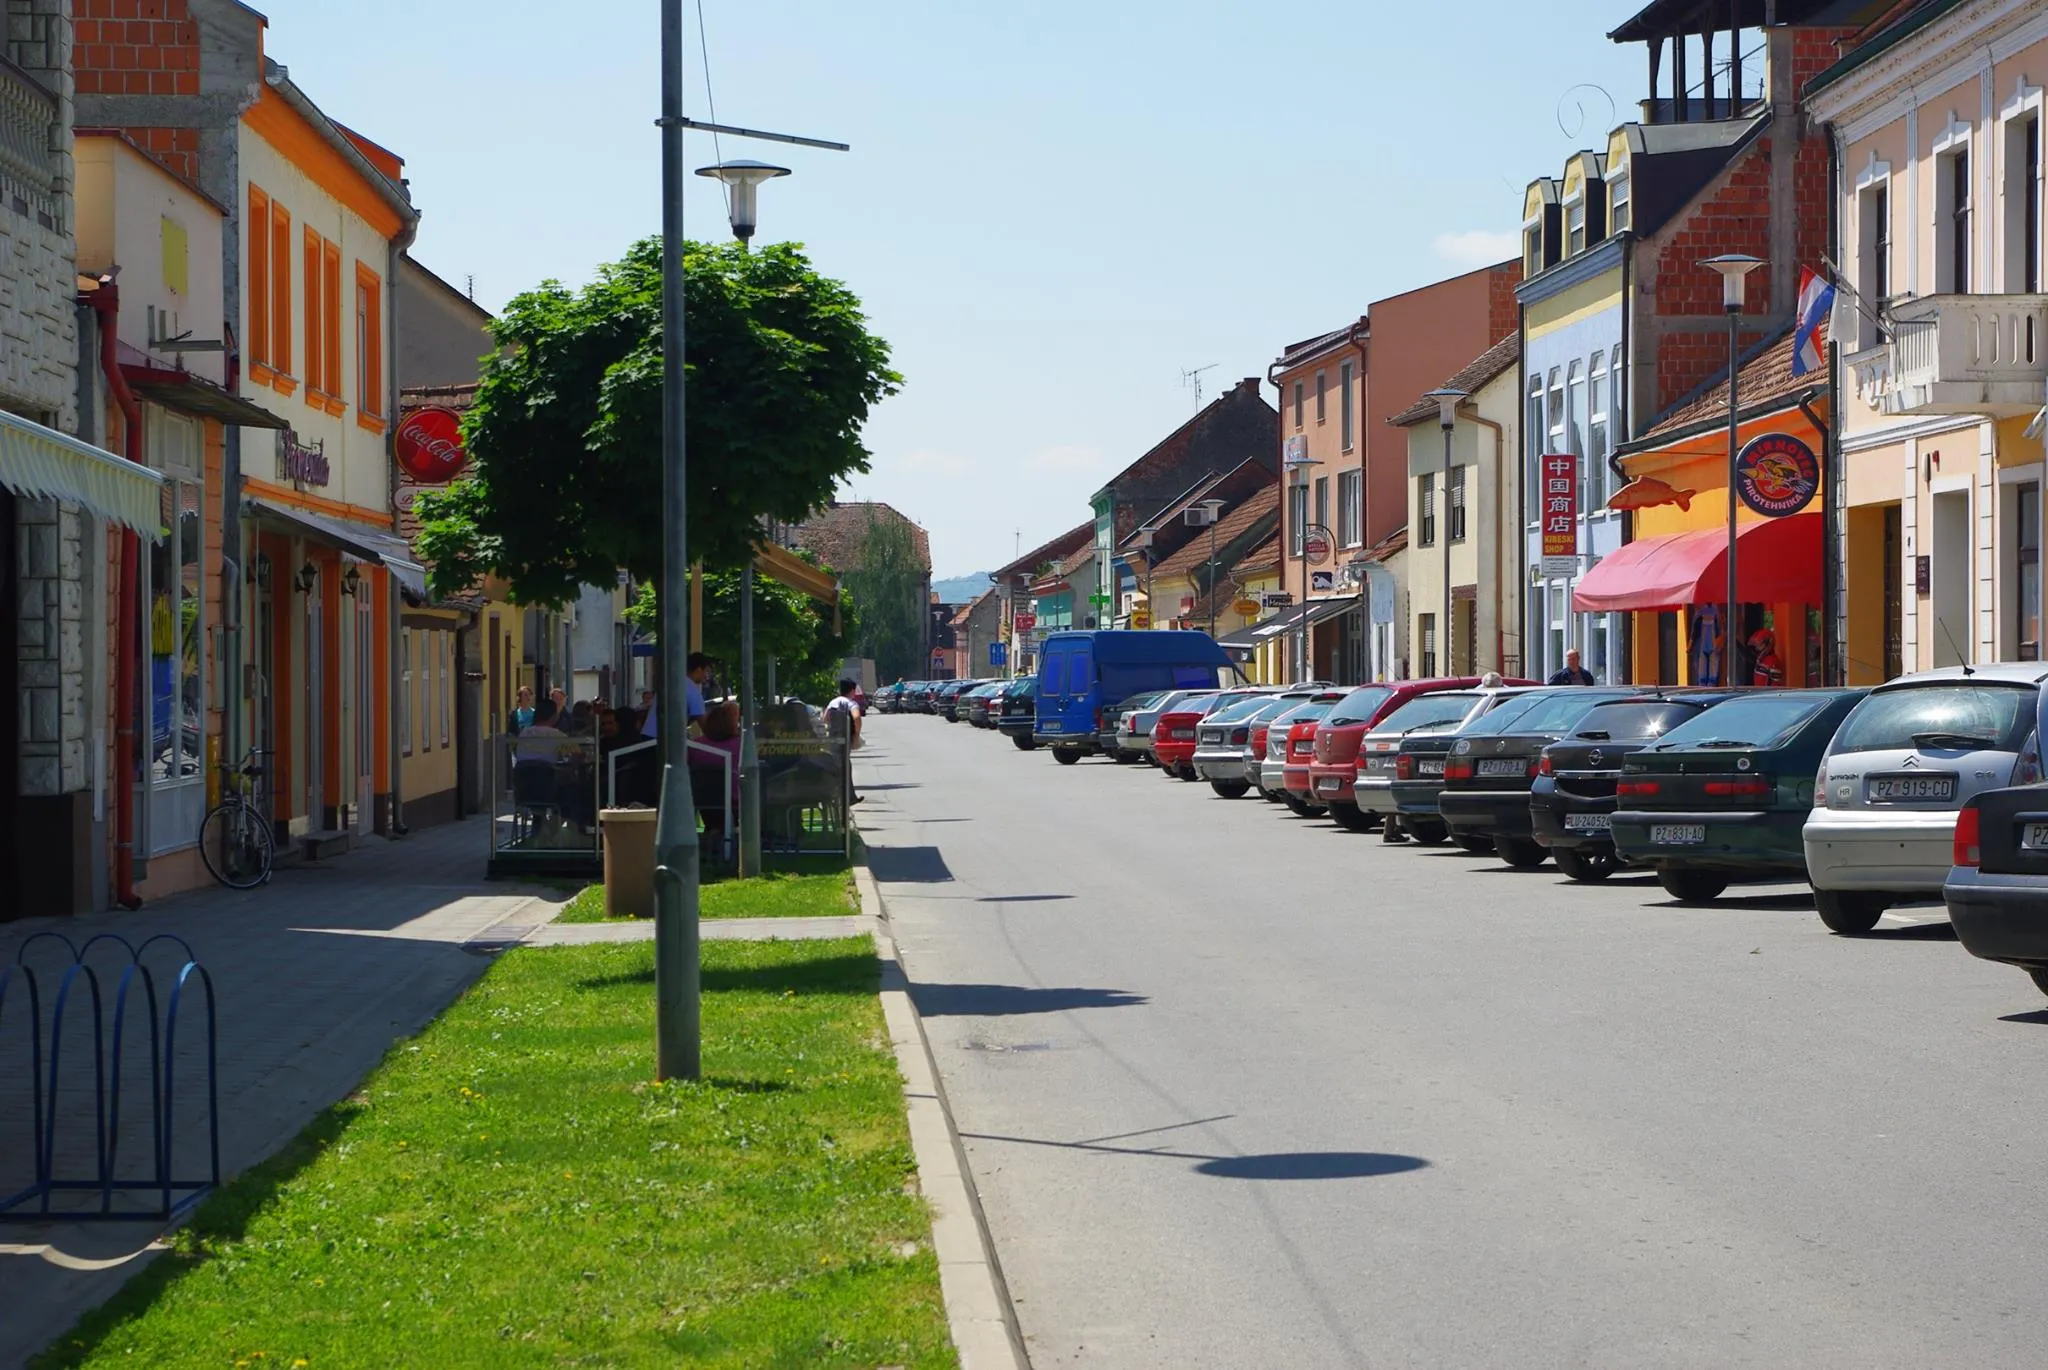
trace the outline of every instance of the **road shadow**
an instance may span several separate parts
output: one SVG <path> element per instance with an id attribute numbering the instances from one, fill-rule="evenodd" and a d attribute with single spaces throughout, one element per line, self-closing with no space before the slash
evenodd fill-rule
<path id="1" fill-rule="evenodd" d="M 1909 941 L 1954 942 L 1958 939 L 1952 924 L 1946 921 L 1889 928 L 1880 926 L 1867 932 L 1848 935 L 1861 940 L 1880 942 Z"/>
<path id="2" fill-rule="evenodd" d="M 867 849 L 868 864 L 875 880 L 885 883 L 949 883 L 955 879 L 938 848 L 933 846 L 890 847 L 869 845 Z"/>
<path id="3" fill-rule="evenodd" d="M 889 782 L 885 783 L 870 783 L 859 786 L 865 792 L 879 792 L 922 788 L 922 784 L 915 782 Z"/>
<path id="4" fill-rule="evenodd" d="M 2036 1010 L 2032 1011 L 2001 1016 L 1999 1021 L 2004 1022 L 2048 1026 L 2048 1010 Z"/>
<path id="5" fill-rule="evenodd" d="M 1070 894 L 1033 894 L 1031 895 L 989 896 L 977 897 L 973 902 L 1002 904 L 1015 903 L 1064 901 L 1077 897 Z"/>
<path id="6" fill-rule="evenodd" d="M 1078 987 L 1045 988 L 1013 985 L 916 983 L 910 987 L 913 1002 L 921 1016 L 1008 1016 L 1092 1008 L 1135 1006 L 1149 1002 L 1148 997 L 1120 990 Z"/>
<path id="7" fill-rule="evenodd" d="M 1212 1158 L 1193 1167 L 1196 1173 L 1227 1178 L 1286 1181 L 1361 1178 L 1396 1174 L 1427 1168 L 1430 1163 L 1420 1157 L 1391 1153 L 1363 1152 L 1300 1152 Z"/>

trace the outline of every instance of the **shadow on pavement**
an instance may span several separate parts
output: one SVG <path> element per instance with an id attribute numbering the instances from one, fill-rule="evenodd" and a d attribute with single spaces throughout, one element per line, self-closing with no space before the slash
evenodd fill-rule
<path id="1" fill-rule="evenodd" d="M 973 902 L 992 903 L 1048 902 L 1070 900 L 1077 897 L 1069 894 L 1032 894 L 1030 895 L 990 896 L 977 897 Z"/>
<path id="2" fill-rule="evenodd" d="M 1090 1008 L 1133 1006 L 1147 1003 L 1149 997 L 1119 990 L 1075 987 L 1040 988 L 1008 985 L 912 983 L 911 990 L 914 1005 L 922 1016 L 1006 1016 Z"/>
<path id="3" fill-rule="evenodd" d="M 1370 1177 L 1402 1173 L 1429 1167 L 1423 1158 L 1399 1154 L 1370 1152 L 1301 1152 L 1215 1158 L 1195 1166 L 1196 1173 L 1229 1178 L 1260 1180 L 1320 1180 Z"/>
<path id="4" fill-rule="evenodd" d="M 1958 941 L 1953 925 L 1945 921 L 1891 928 L 1879 927 L 1865 933 L 1852 935 L 1859 940 L 1880 942 L 1901 941 L 1925 941 L 1954 942 Z"/>
<path id="5" fill-rule="evenodd" d="M 2048 1025 L 2048 1010 L 2036 1010 L 2034 1011 L 2001 1016 L 1999 1021 L 2003 1022 L 2042 1025 Z"/>
<path id="6" fill-rule="evenodd" d="M 938 848 L 932 846 L 890 847 L 869 845 L 867 849 L 868 864 L 875 880 L 885 883 L 944 883 L 953 881 L 954 877 Z"/>
<path id="7" fill-rule="evenodd" d="M 866 784 L 858 787 L 864 791 L 879 792 L 922 788 L 921 784 L 914 782 L 890 782 Z"/>

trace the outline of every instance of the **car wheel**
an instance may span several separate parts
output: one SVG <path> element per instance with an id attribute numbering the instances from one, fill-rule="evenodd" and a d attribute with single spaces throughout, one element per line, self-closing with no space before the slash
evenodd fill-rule
<path id="1" fill-rule="evenodd" d="M 1880 894 L 1814 889 L 1816 908 L 1822 922 L 1834 933 L 1848 935 L 1867 933 L 1873 929 L 1886 909 L 1888 901 Z"/>
<path id="2" fill-rule="evenodd" d="M 1033 750 L 1037 744 L 1033 739 L 1027 736 L 1013 735 L 1011 740 L 1017 749 L 1025 751 Z"/>
<path id="3" fill-rule="evenodd" d="M 1329 815 L 1336 825 L 1350 832 L 1361 833 L 1369 831 L 1371 827 L 1370 817 L 1355 804 L 1331 804 L 1328 809 Z"/>
<path id="4" fill-rule="evenodd" d="M 1532 869 L 1541 865 L 1548 855 L 1546 849 L 1532 840 L 1521 838 L 1504 838 L 1496 838 L 1493 845 L 1497 853 L 1509 866 L 1520 869 Z"/>
<path id="5" fill-rule="evenodd" d="M 1223 799 L 1235 800 L 1244 797 L 1250 790 L 1249 782 L 1241 780 L 1211 780 L 1210 785 L 1213 792 Z"/>
<path id="6" fill-rule="evenodd" d="M 1117 764 L 1128 764 L 1137 760 L 1137 756 L 1120 749 L 1114 755 L 1114 759 Z"/>
<path id="7" fill-rule="evenodd" d="M 1174 773 L 1181 781 L 1190 783 L 1195 782 L 1200 778 L 1191 763 L 1182 763 Z"/>
<path id="8" fill-rule="evenodd" d="M 1494 850 L 1496 845 L 1493 839 L 1481 835 L 1452 836 L 1452 843 L 1465 851 L 1476 854 L 1483 854 Z"/>
<path id="9" fill-rule="evenodd" d="M 1726 889 L 1729 880 L 1711 872 L 1661 869 L 1656 873 L 1659 883 L 1669 895 L 1682 902 L 1701 903 L 1713 901 Z"/>
<path id="10" fill-rule="evenodd" d="M 1606 880 L 1616 869 L 1616 861 L 1610 853 L 1590 853 L 1574 848 L 1554 848 L 1551 853 L 1560 871 L 1573 881 L 1585 883 L 1595 883 Z"/>
<path id="11" fill-rule="evenodd" d="M 1076 748 L 1054 747 L 1053 752 L 1054 759 L 1061 765 L 1069 766 L 1076 765 L 1081 758 L 1081 752 Z"/>
<path id="12" fill-rule="evenodd" d="M 1448 828 L 1440 819 L 1404 819 L 1404 826 L 1410 834 L 1421 846 L 1436 846 L 1444 844 L 1449 838 Z"/>
<path id="13" fill-rule="evenodd" d="M 2048 994 L 2048 969 L 2033 969 L 2028 972 L 2036 985 L 2044 994 Z"/>
<path id="14" fill-rule="evenodd" d="M 1261 798 L 1267 802 L 1276 804 L 1283 802 L 1283 796 L 1272 790 L 1259 786 L 1258 791 Z"/>
<path id="15" fill-rule="evenodd" d="M 1306 818 L 1311 816 L 1313 812 L 1313 806 L 1290 791 L 1282 795 L 1282 801 L 1292 813 L 1299 817 Z"/>

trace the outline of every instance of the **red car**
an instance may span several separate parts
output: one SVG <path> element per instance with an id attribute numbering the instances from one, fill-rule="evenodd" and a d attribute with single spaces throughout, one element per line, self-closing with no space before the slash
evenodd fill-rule
<path id="1" fill-rule="evenodd" d="M 1216 711 L 1264 691 L 1240 689 L 1221 691 L 1213 695 L 1199 696 L 1186 702 L 1190 707 L 1179 707 L 1158 717 L 1153 729 L 1153 760 L 1168 774 L 1186 781 L 1199 779 L 1192 764 L 1198 741 L 1198 725 L 1203 718 Z"/>
<path id="2" fill-rule="evenodd" d="M 1376 816 L 1361 812 L 1354 795 L 1361 741 L 1377 722 L 1411 698 L 1444 690 L 1473 688 L 1482 684 L 1479 677 L 1454 677 L 1379 683 L 1359 686 L 1332 708 L 1314 732 L 1312 758 L 1305 775 L 1306 798 L 1314 805 L 1327 807 L 1334 822 L 1351 831 L 1367 831 L 1376 825 Z M 1531 685 L 1532 681 L 1517 679 L 1502 682 L 1509 685 Z"/>

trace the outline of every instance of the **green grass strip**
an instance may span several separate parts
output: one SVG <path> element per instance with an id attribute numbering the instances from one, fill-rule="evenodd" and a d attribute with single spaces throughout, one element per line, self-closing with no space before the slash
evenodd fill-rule
<path id="1" fill-rule="evenodd" d="M 704 883 L 700 891 L 700 916 L 707 919 L 731 918 L 844 916 L 858 913 L 851 877 L 842 861 L 833 861 L 829 868 L 808 874 L 804 869 L 772 870 L 758 877 L 722 879 Z M 593 884 L 582 889 L 563 906 L 556 921 L 571 922 L 637 921 L 605 918 L 603 885 Z"/>
<path id="2" fill-rule="evenodd" d="M 876 996 L 878 965 L 865 938 L 834 941 L 704 943 L 703 1081 L 652 1084 L 653 948 L 645 943 L 513 950 L 420 1037 L 398 1045 L 354 1097 L 323 1112 L 283 1152 L 222 1187 L 155 1261 L 35 1363 L 39 1367 L 126 1366 L 325 1370 L 329 1367 L 954 1366 L 923 1202 L 916 1196 L 900 1084 Z"/>

